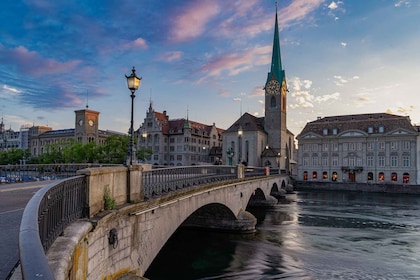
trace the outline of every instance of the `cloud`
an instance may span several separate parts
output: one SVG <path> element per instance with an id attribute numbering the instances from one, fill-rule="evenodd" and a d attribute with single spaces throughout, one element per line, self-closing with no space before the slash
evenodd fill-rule
<path id="1" fill-rule="evenodd" d="M 12 93 L 12 95 L 17 95 L 22 92 L 22 91 L 15 88 L 11 87 L 7 85 L 3 85 L 2 87 L 4 90 L 10 92 L 8 93 Z"/>
<path id="2" fill-rule="evenodd" d="M 406 107 L 400 106 L 392 108 L 388 108 L 386 109 L 386 113 L 393 114 L 397 114 L 408 115 L 415 110 L 415 106 L 411 105 L 408 107 Z"/>
<path id="3" fill-rule="evenodd" d="M 338 8 L 338 6 L 336 2 L 332 1 L 328 6 L 328 7 L 330 10 L 334 10 Z"/>
<path id="4" fill-rule="evenodd" d="M 179 51 L 172 51 L 170 52 L 166 52 L 158 57 L 158 60 L 169 62 L 176 61 L 174 60 L 178 60 L 183 56 L 183 52 Z"/>
<path id="5" fill-rule="evenodd" d="M 146 40 L 140 37 L 134 40 L 123 44 L 120 49 L 125 50 L 129 50 L 134 49 L 132 50 L 141 49 L 147 49 L 148 47 Z M 108 49 L 102 49 L 102 53 L 111 52 L 111 51 L 115 51 L 115 46 L 112 46 Z"/>
<path id="6" fill-rule="evenodd" d="M 13 65 L 18 68 L 19 71 L 26 74 L 35 76 L 39 77 L 44 75 L 64 73 L 70 72 L 74 70 L 81 62 L 80 60 L 73 60 L 66 62 L 60 62 L 56 60 L 42 57 L 38 53 L 34 51 L 30 51 L 22 46 L 11 49 L 5 49 L 0 47 L 0 61 L 4 64 L 9 64 Z"/>
<path id="7" fill-rule="evenodd" d="M 340 43 L 342 47 L 346 47 L 347 45 L 347 43 L 346 42 L 342 42 Z"/>
<path id="8" fill-rule="evenodd" d="M 177 42 L 181 42 L 193 39 L 200 36 L 204 32 L 207 25 L 220 11 L 219 7 L 215 1 L 209 0 L 193 1 L 189 6 L 183 8 L 181 13 L 175 16 L 172 26 L 172 30 L 170 32 L 171 40 Z"/>
<path id="9" fill-rule="evenodd" d="M 225 72 L 227 72 L 229 76 L 234 76 L 249 69 L 253 66 L 258 65 L 264 65 L 269 64 L 270 58 L 271 46 L 258 47 L 260 46 L 238 53 L 232 53 L 224 56 L 218 57 L 208 62 L 199 69 L 200 72 L 206 73 L 206 77 L 218 76 Z"/>
<path id="10" fill-rule="evenodd" d="M 337 92 L 332 94 L 328 94 L 317 96 L 311 94 L 310 92 L 312 84 L 312 81 L 308 80 L 303 80 L 297 77 L 291 79 L 290 85 L 291 95 L 294 99 L 294 102 L 290 102 L 289 106 L 292 110 L 300 107 L 303 108 L 313 108 L 315 103 L 324 103 L 330 101 L 337 101 L 340 97 L 340 93 Z"/>
<path id="11" fill-rule="evenodd" d="M 398 8 L 402 6 L 410 7 L 411 5 L 411 1 L 407 0 L 401 0 L 396 2 L 395 1 L 394 6 Z"/>
<path id="12" fill-rule="evenodd" d="M 344 84 L 346 84 L 350 81 L 360 79 L 360 77 L 356 75 L 351 78 L 346 78 L 339 75 L 336 75 L 332 78 L 334 78 L 334 83 L 338 86 L 344 86 Z"/>
<path id="13" fill-rule="evenodd" d="M 303 19 L 306 19 L 308 14 L 309 14 L 318 8 L 325 0 L 295 0 L 297 1 L 292 1 L 290 5 L 280 10 L 278 19 L 280 25 L 284 27 L 292 25 L 293 23 L 297 24 L 297 22 Z"/>

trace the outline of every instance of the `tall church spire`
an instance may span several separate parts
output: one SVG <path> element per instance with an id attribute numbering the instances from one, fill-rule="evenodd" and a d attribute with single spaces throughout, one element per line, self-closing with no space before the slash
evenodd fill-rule
<path id="1" fill-rule="evenodd" d="M 283 79 L 284 75 L 284 70 L 283 72 L 281 61 L 280 44 L 279 33 L 278 24 L 277 5 L 277 1 L 276 4 L 276 12 L 275 19 L 274 36 L 273 45 L 272 56 L 270 73 L 268 74 L 267 83 L 270 79 L 274 78 L 280 82 L 281 83 Z"/>

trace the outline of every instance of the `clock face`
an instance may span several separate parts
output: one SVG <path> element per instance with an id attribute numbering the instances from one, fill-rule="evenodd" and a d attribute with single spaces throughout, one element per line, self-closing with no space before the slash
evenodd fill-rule
<path id="1" fill-rule="evenodd" d="M 275 94 L 279 92 L 280 88 L 280 83 L 276 80 L 271 80 L 267 83 L 266 87 L 266 91 L 270 94 Z"/>
<path id="2" fill-rule="evenodd" d="M 78 124 L 80 125 L 78 126 L 82 126 L 83 124 L 83 120 L 79 120 Z"/>
<path id="3" fill-rule="evenodd" d="M 93 126 L 94 125 L 94 121 L 93 120 L 89 120 L 89 122 L 88 122 L 90 126 Z"/>

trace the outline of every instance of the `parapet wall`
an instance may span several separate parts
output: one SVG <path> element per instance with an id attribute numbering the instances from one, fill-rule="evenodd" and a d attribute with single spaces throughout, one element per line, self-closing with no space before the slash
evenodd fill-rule
<path id="1" fill-rule="evenodd" d="M 295 181 L 295 188 L 298 190 L 316 190 L 347 191 L 369 192 L 384 193 L 409 194 L 420 194 L 420 186 L 416 185 L 386 184 L 388 183 L 381 184 L 359 183 L 326 182 L 300 181 Z"/>

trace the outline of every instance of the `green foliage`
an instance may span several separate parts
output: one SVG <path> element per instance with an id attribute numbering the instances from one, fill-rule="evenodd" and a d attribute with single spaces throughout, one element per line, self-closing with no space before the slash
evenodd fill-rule
<path id="1" fill-rule="evenodd" d="M 5 152 L 0 152 L 0 165 L 12 164 L 16 164 L 20 163 L 20 160 L 25 159 L 27 163 L 37 163 L 41 164 L 58 163 L 101 163 L 120 164 L 124 163 L 125 158 L 127 154 L 129 143 L 129 136 L 123 135 L 111 135 L 105 140 L 103 145 L 98 145 L 94 142 L 83 144 L 79 142 L 72 141 L 68 141 L 46 145 L 44 148 L 44 153 L 35 158 L 31 158 L 29 150 L 24 150 L 16 149 Z"/>
<path id="2" fill-rule="evenodd" d="M 145 161 L 150 160 L 153 153 L 152 149 L 148 148 L 141 148 L 137 151 L 136 155 L 138 159 Z"/>
<path id="3" fill-rule="evenodd" d="M 103 199 L 104 201 L 104 209 L 107 210 L 111 210 L 115 208 L 115 201 L 111 196 L 109 187 L 108 185 L 105 187 Z"/>

